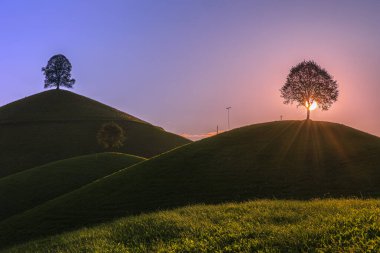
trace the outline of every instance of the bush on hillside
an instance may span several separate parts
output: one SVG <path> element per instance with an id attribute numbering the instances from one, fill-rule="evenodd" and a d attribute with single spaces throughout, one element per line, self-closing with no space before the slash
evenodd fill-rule
<path id="1" fill-rule="evenodd" d="M 114 122 L 110 122 L 102 125 L 97 134 L 97 140 L 98 142 L 103 148 L 108 149 L 113 149 L 122 147 L 124 144 L 125 138 L 126 140 L 125 132 L 121 126 Z"/>

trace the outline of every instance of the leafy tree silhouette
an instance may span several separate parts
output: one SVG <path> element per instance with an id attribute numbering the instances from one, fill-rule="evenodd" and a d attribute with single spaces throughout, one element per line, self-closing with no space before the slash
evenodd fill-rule
<path id="1" fill-rule="evenodd" d="M 43 67 L 42 70 L 45 76 L 44 88 L 55 87 L 58 89 L 62 86 L 64 87 L 71 88 L 75 83 L 75 79 L 71 79 L 71 73 L 72 66 L 68 59 L 62 54 L 58 54 L 51 57 L 48 62 L 46 67 Z"/>
<path id="2" fill-rule="evenodd" d="M 97 134 L 97 139 L 98 143 L 106 149 L 112 149 L 121 147 L 124 145 L 125 137 L 125 133 L 122 127 L 121 127 L 117 124 L 114 122 L 110 122 L 102 125 Z"/>
<path id="3" fill-rule="evenodd" d="M 293 104 L 293 102 L 299 103 L 296 106 L 304 106 L 307 110 L 307 115 L 306 120 L 310 119 L 310 108 L 315 101 L 320 109 L 327 110 L 331 107 L 332 103 L 336 102 L 339 94 L 337 82 L 333 78 L 328 72 L 313 61 L 304 61 L 293 67 L 292 67 L 285 83 L 280 90 L 282 99 L 284 97 L 284 104 Z"/>

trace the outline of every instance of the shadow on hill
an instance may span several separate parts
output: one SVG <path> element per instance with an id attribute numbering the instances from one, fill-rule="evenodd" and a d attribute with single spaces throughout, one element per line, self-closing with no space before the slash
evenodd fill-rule
<path id="1" fill-rule="evenodd" d="M 0 201 L 1 205 L 0 212 L 0 221 L 15 214 L 25 211 L 57 197 L 63 194 L 66 194 L 98 179 L 111 174 L 119 170 L 145 160 L 143 158 L 120 153 L 109 153 L 100 153 L 68 159 L 58 161 L 23 171 L 6 177 L 0 178 Z"/>
<path id="2" fill-rule="evenodd" d="M 330 197 L 367 196 L 380 197 L 380 170 L 378 166 L 380 162 L 380 138 L 356 130 L 342 125 L 325 122 L 282 121 L 254 125 L 238 129 L 210 138 L 184 146 L 116 173 L 76 191 L 31 210 L 19 216 L 13 217 L 0 223 L 0 244 L 12 244 L 39 237 L 58 233 L 111 220 L 118 217 L 171 208 L 198 203 L 216 204 L 226 202 L 267 198 L 290 199 L 304 199 Z"/>

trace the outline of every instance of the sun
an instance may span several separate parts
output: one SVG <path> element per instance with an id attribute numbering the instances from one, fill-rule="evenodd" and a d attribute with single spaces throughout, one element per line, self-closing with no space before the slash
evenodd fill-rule
<path id="1" fill-rule="evenodd" d="M 315 110 L 318 106 L 317 102 L 315 101 L 314 100 L 309 109 L 311 111 Z M 306 101 L 305 106 L 308 107 L 308 102 L 307 103 Z"/>

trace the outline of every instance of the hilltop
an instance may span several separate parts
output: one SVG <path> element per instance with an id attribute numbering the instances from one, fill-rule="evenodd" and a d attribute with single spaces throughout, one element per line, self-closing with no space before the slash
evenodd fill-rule
<path id="1" fill-rule="evenodd" d="M 96 120 L 118 120 L 122 119 L 149 124 L 135 117 L 111 107 L 81 95 L 65 90 L 52 89 L 21 99 L 0 107 L 0 122 L 3 124 L 7 124 L 27 122 L 55 121 Z"/>
<path id="2" fill-rule="evenodd" d="M 144 157 L 151 157 L 179 146 L 189 143 L 190 141 L 182 137 L 165 131 L 161 128 L 150 124 L 140 119 L 88 98 L 65 90 L 48 90 L 0 107 L 0 177 L 58 160 L 88 154 L 105 152 L 97 143 L 96 134 L 101 125 L 107 122 L 114 121 L 123 127 L 126 131 L 127 139 L 124 146 L 116 151 Z"/>
<path id="3" fill-rule="evenodd" d="M 264 198 L 300 199 L 355 196 L 376 197 L 380 196 L 380 171 L 379 166 L 380 138 L 343 125 L 326 122 L 280 121 L 253 125 L 237 129 L 181 147 L 113 174 L 66 195 L 34 208 L 20 215 L 12 217 L 0 223 L 0 243 L 20 241 L 73 229 L 110 220 L 118 217 L 199 203 L 219 203 L 233 201 L 241 201 Z"/>

